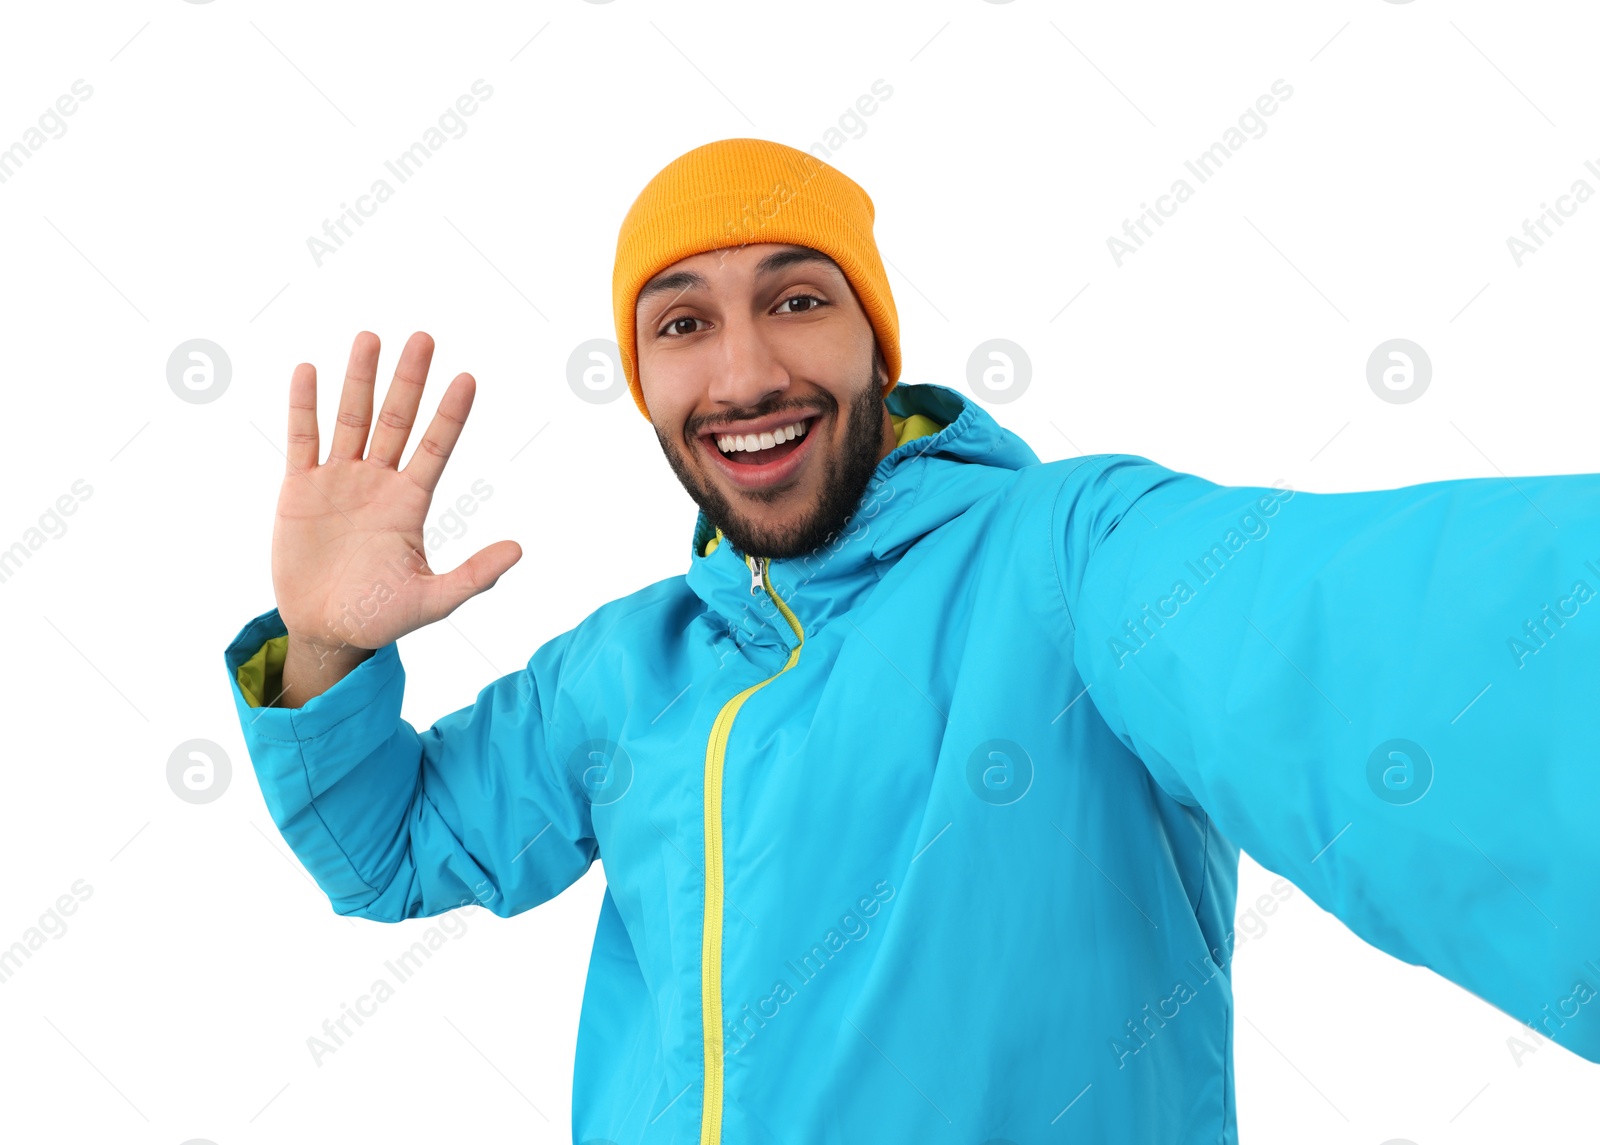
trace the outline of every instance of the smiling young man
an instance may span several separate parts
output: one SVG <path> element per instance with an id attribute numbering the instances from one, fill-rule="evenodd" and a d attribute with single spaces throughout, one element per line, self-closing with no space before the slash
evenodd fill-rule
<path id="1" fill-rule="evenodd" d="M 641 386 L 661 448 L 681 484 L 739 551 L 784 559 L 812 552 L 835 535 L 854 512 L 877 464 L 898 443 L 893 419 L 883 401 L 888 370 L 871 325 L 843 272 L 829 256 L 806 246 L 757 243 L 686 258 L 651 279 L 638 293 L 635 323 Z"/>
<path id="2" fill-rule="evenodd" d="M 624 374 L 675 475 L 699 506 L 685 572 L 606 603 L 421 733 L 400 716 L 404 682 L 397 640 L 491 586 L 521 555 L 514 541 L 496 542 L 444 575 L 426 570 L 421 537 L 432 492 L 471 406 L 473 379 L 458 375 L 403 470 L 433 344 L 414 335 L 375 420 L 376 338 L 357 336 L 328 458 L 319 464 L 314 369 L 303 363 L 290 381 L 289 452 L 272 546 L 275 607 L 244 625 L 224 656 L 245 740 L 272 819 L 340 914 L 393 923 L 476 903 L 509 917 L 553 898 L 603 858 L 606 881 L 580 1017 L 573 1089 L 573 1141 L 844 1145 L 866 1142 L 1235 1142 L 1231 961 L 1239 847 L 1282 877 L 1248 911 L 1270 916 L 1295 885 L 1384 952 L 1432 969 L 1574 1052 L 1600 1062 L 1600 992 L 1599 803 L 1600 626 L 1579 616 L 1599 581 L 1600 475 L 1465 479 L 1353 494 L 1216 484 L 1127 453 L 1046 462 L 958 390 L 900 382 L 899 328 L 865 192 L 840 172 L 779 143 L 737 138 L 694 149 L 656 174 L 627 213 L 618 240 L 612 299 Z"/>

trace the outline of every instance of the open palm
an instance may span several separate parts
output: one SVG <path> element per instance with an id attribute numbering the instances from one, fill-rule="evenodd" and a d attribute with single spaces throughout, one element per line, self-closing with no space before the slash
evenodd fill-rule
<path id="1" fill-rule="evenodd" d="M 449 572 L 437 575 L 428 567 L 423 548 L 423 527 L 434 491 L 471 408 L 476 385 L 470 374 L 460 373 L 447 388 L 427 430 L 404 469 L 398 465 L 416 418 L 434 347 L 431 336 L 417 331 L 407 342 L 373 428 L 374 391 L 380 344 L 376 335 L 363 330 L 354 340 L 340 401 L 337 423 L 327 460 L 319 462 L 315 366 L 301 362 L 291 377 L 285 476 L 277 507 L 272 546 L 272 578 L 279 613 L 290 636 L 314 647 L 376 649 L 453 612 L 462 602 L 492 586 L 521 556 L 520 546 L 509 540 L 489 545 Z"/>

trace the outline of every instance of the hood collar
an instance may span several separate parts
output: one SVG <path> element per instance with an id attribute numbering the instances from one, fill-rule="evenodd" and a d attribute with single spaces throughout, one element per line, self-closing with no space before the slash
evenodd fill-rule
<path id="1" fill-rule="evenodd" d="M 1000 425 L 969 396 L 942 385 L 900 382 L 883 400 L 895 417 L 921 413 L 944 426 L 939 431 L 904 442 L 880 460 L 854 512 L 834 538 L 806 555 L 768 561 L 768 580 L 808 635 L 836 614 L 846 612 L 912 544 L 1009 482 L 1009 473 L 1040 461 L 1025 441 Z M 702 510 L 698 515 L 691 542 L 691 565 L 686 577 L 689 586 L 730 631 L 743 630 L 744 639 L 790 648 L 798 642 L 789 624 L 757 581 L 748 559 L 725 535 L 710 555 L 701 555 L 717 528 Z"/>

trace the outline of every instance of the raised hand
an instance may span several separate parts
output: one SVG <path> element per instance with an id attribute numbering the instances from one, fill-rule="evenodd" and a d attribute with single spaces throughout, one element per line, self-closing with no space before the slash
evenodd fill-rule
<path id="1" fill-rule="evenodd" d="M 447 573 L 436 574 L 428 567 L 423 546 L 424 524 L 434 491 L 472 405 L 476 385 L 470 374 L 460 373 L 446 389 L 427 430 L 404 468 L 398 466 L 416 417 L 435 344 L 427 333 L 416 332 L 404 347 L 369 441 L 380 344 L 377 335 L 364 331 L 354 337 L 329 456 L 320 464 L 315 367 L 307 362 L 296 366 L 290 384 L 286 473 L 276 511 L 271 564 L 277 608 L 290 636 L 290 658 L 283 681 L 289 687 L 294 666 L 304 687 L 290 691 L 320 691 L 375 650 L 420 627 L 446 617 L 466 600 L 492 586 L 521 556 L 520 545 L 506 539 L 487 546 Z M 344 668 L 314 688 L 312 658 L 321 669 L 340 663 Z"/>

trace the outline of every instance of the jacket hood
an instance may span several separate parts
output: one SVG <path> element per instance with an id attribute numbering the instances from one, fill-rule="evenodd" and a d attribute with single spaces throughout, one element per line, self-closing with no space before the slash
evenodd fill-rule
<path id="1" fill-rule="evenodd" d="M 916 541 L 1008 484 L 1016 470 L 1039 464 L 1039 458 L 1024 440 L 1000 425 L 971 398 L 944 385 L 901 383 L 883 399 L 892 416 L 922 414 L 944 428 L 904 442 L 880 460 L 852 516 L 833 539 L 804 556 L 770 560 L 767 573 L 772 586 L 807 631 L 849 608 Z M 703 509 L 698 516 L 692 539 L 688 586 L 738 635 L 739 630 L 757 642 L 792 647 L 798 642 L 791 627 L 758 583 L 750 561 L 725 536 L 708 555 L 701 555 L 717 529 Z"/>

